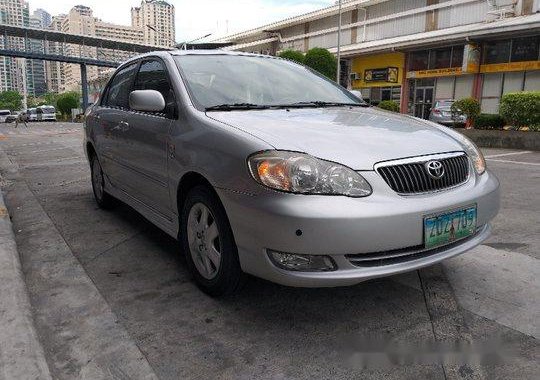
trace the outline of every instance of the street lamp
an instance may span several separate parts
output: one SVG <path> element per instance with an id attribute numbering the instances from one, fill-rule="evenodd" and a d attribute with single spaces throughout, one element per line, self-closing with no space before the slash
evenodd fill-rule
<path id="1" fill-rule="evenodd" d="M 341 49 L 341 35 L 342 13 L 342 0 L 338 0 L 338 25 L 337 46 L 337 76 L 336 81 L 339 85 L 340 83 L 341 67 L 340 63 Z"/>

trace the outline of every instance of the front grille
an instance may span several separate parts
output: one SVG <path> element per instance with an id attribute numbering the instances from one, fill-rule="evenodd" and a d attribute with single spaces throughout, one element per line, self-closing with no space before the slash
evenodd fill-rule
<path id="1" fill-rule="evenodd" d="M 381 175 L 387 184 L 395 191 L 401 194 L 409 194 L 431 192 L 445 189 L 456 186 L 463 183 L 468 179 L 469 173 L 469 164 L 467 156 L 464 153 L 450 157 L 435 160 L 441 163 L 444 170 L 444 175 L 439 179 L 432 178 L 428 173 L 425 164 L 432 160 L 428 158 L 419 158 L 418 161 L 399 164 L 394 164 L 384 165 L 377 168 L 377 172 Z"/>

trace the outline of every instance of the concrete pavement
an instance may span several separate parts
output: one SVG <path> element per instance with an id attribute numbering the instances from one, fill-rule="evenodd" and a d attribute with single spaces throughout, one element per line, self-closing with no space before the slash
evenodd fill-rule
<path id="1" fill-rule="evenodd" d="M 87 374 L 100 378 L 144 378 L 145 374 L 163 379 L 252 378 L 284 379 L 341 378 L 511 378 L 532 379 L 540 371 L 538 341 L 537 277 L 539 240 L 537 217 L 540 207 L 534 192 L 539 166 L 493 161 L 487 162 L 501 179 L 504 192 L 501 216 L 495 223 L 495 234 L 486 245 L 439 266 L 415 273 L 365 283 L 354 287 L 333 289 L 291 289 L 252 278 L 242 293 L 228 299 L 215 300 L 204 296 L 191 282 L 176 242 L 160 231 L 126 205 L 109 212 L 97 209 L 92 198 L 88 168 L 82 150 L 80 125 L 59 124 L 31 124 L 29 130 L 0 126 L 0 148 L 16 168 L 6 171 L 5 165 L 0 165 L 0 173 L 12 183 L 4 187 L 39 334 L 42 338 L 51 372 L 55 378 L 71 378 Z M 434 365 L 419 365 L 358 371 L 341 365 L 340 353 L 346 338 L 359 338 L 371 335 L 392 339 L 396 342 L 422 342 L 444 338 L 481 341 L 497 336 L 514 347 L 514 354 L 506 359 L 505 365 L 487 365 L 480 369 Z M 539 153 L 492 158 L 537 163 Z M 112 359 L 120 365 L 108 373 Z M 488 151 L 488 155 L 512 152 Z"/>

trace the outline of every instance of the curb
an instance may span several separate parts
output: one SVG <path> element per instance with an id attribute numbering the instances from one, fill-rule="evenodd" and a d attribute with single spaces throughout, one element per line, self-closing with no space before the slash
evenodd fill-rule
<path id="1" fill-rule="evenodd" d="M 12 228 L 10 217 L 4 202 L 2 192 L 0 191 L 0 319 L 0 379 L 51 379 L 45 355 L 35 328 L 30 303 Z"/>

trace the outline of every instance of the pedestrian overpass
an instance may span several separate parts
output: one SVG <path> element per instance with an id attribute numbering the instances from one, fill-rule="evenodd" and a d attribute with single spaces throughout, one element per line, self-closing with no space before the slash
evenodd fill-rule
<path id="1" fill-rule="evenodd" d="M 88 88 L 87 65 L 115 68 L 123 61 L 135 55 L 157 50 L 169 50 L 169 48 L 154 46 L 108 39 L 98 37 L 73 34 L 56 31 L 0 24 L 0 56 L 79 64 L 81 68 L 81 81 L 83 104 L 83 109 L 88 108 Z"/>

